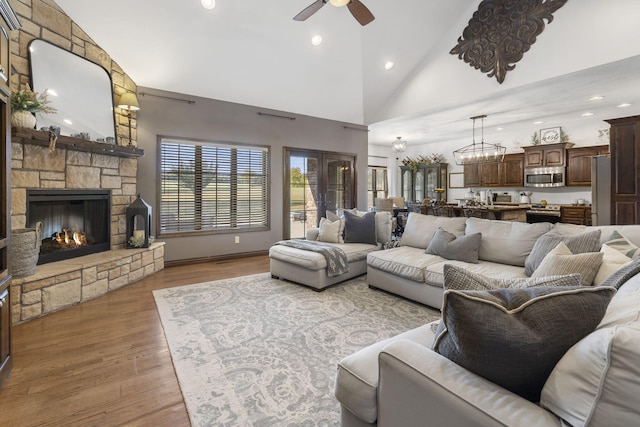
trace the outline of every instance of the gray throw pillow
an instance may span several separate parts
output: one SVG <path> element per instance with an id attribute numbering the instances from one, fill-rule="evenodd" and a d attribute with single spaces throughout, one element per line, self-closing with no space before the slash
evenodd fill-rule
<path id="1" fill-rule="evenodd" d="M 488 290 L 506 288 L 526 288 L 543 286 L 568 287 L 580 286 L 581 274 L 559 275 L 535 278 L 493 278 L 469 271 L 461 267 L 450 264 L 445 264 L 443 269 L 444 271 L 444 286 L 445 290 L 451 289 L 456 290 Z"/>
<path id="2" fill-rule="evenodd" d="M 369 212 L 361 216 L 346 210 L 344 211 L 345 227 L 345 232 L 344 243 L 366 243 L 375 245 L 377 244 L 376 237 L 375 216 L 375 212 Z"/>
<path id="3" fill-rule="evenodd" d="M 458 236 L 445 230 L 441 227 L 438 227 L 433 236 L 425 252 L 428 254 L 438 255 L 445 259 L 462 261 L 470 263 L 478 263 L 478 257 L 479 249 L 482 237 L 481 233 L 475 233 L 468 235 Z"/>
<path id="4" fill-rule="evenodd" d="M 462 367 L 533 402 L 538 402 L 544 383 L 556 364 L 571 346 L 594 330 L 603 317 L 607 306 L 616 289 L 610 287 L 534 287 L 525 289 L 498 289 L 487 291 L 465 291 L 445 290 L 441 321 L 433 345 L 433 349 Z"/>
<path id="5" fill-rule="evenodd" d="M 530 277 L 547 254 L 557 247 L 559 243 L 564 242 L 572 253 L 575 254 L 590 252 L 598 252 L 601 246 L 600 241 L 601 230 L 595 230 L 575 235 L 564 235 L 557 233 L 554 229 L 538 238 L 525 262 L 525 274 Z"/>

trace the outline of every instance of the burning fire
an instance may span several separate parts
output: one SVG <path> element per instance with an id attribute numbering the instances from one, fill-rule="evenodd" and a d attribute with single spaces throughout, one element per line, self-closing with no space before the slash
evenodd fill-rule
<path id="1" fill-rule="evenodd" d="M 83 246 L 87 245 L 86 233 L 78 232 L 74 230 L 63 229 L 62 233 L 56 232 L 55 235 L 55 239 L 60 245 Z"/>

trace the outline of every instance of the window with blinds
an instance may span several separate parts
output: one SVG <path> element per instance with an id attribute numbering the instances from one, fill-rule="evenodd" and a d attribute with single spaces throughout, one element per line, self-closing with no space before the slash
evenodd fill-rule
<path id="1" fill-rule="evenodd" d="M 224 143 L 206 142 L 160 138 L 160 167 L 159 171 L 160 199 L 160 225 L 159 235 L 177 233 L 223 232 L 244 229 L 266 230 L 269 226 L 269 147 Z"/>

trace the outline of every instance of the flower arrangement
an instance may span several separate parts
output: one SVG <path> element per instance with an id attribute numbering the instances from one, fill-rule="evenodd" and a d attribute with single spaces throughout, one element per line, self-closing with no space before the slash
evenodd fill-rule
<path id="1" fill-rule="evenodd" d="M 20 111 L 50 113 L 55 113 L 56 109 L 48 104 L 51 102 L 48 100 L 46 91 L 40 94 L 32 91 L 30 87 L 27 84 L 24 89 L 12 92 L 10 100 L 11 102 L 11 108 L 13 112 Z"/>

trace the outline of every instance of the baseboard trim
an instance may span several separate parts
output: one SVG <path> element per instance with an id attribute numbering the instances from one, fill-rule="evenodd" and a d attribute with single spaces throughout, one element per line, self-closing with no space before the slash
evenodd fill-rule
<path id="1" fill-rule="evenodd" d="M 242 258 L 265 255 L 268 255 L 268 251 L 266 250 L 264 251 L 246 252 L 244 253 L 230 254 L 215 256 L 193 258 L 169 261 L 165 260 L 164 264 L 165 268 L 169 267 L 186 265 L 203 263 L 212 262 L 220 262 Z"/>

